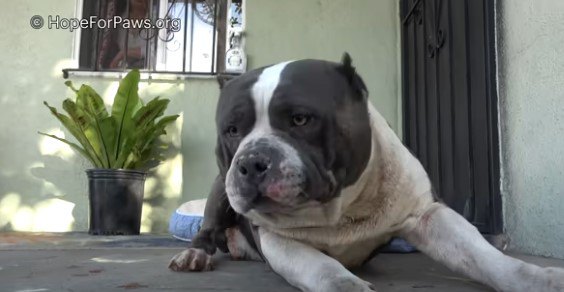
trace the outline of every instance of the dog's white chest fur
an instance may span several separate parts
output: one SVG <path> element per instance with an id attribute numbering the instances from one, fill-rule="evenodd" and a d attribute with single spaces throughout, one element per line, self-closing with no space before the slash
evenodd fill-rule
<path id="1" fill-rule="evenodd" d="M 298 240 L 325 252 L 347 266 L 353 266 L 362 263 L 374 249 L 388 241 L 405 223 L 408 217 L 417 216 L 433 202 L 430 182 L 422 166 L 403 145 L 378 112 L 369 103 L 369 109 L 372 132 L 372 147 L 371 156 L 366 168 L 356 183 L 344 189 L 339 197 L 327 203 L 314 205 L 290 214 L 265 215 L 252 211 L 247 214 L 254 224 L 285 237 Z"/>

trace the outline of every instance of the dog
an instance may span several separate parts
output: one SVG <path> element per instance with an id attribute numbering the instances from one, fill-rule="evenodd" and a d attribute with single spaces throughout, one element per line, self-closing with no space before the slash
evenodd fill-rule
<path id="1" fill-rule="evenodd" d="M 221 90 L 216 113 L 217 135 L 216 157 L 219 170 L 206 204 L 202 228 L 195 237 L 190 248 L 174 256 L 169 265 L 173 271 L 203 271 L 213 269 L 212 256 L 218 248 L 236 259 L 262 260 L 292 285 L 304 291 L 374 291 L 375 287 L 352 273 L 347 269 L 361 265 L 372 257 L 375 251 L 393 237 L 402 237 L 427 255 L 450 268 L 499 291 L 564 291 L 564 269 L 542 268 L 505 255 L 487 242 L 474 226 L 435 197 L 427 173 L 368 100 L 368 92 L 364 82 L 353 67 L 351 58 L 346 52 L 340 63 L 312 59 L 285 62 L 250 71 L 227 82 Z"/>

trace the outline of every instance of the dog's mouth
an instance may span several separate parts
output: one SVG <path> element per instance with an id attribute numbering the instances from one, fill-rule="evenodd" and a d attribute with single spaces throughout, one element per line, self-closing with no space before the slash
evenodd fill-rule
<path id="1" fill-rule="evenodd" d="M 257 186 L 250 185 L 244 182 L 235 182 L 236 188 L 230 188 L 227 192 L 229 198 L 232 205 L 237 212 L 244 214 L 252 210 L 262 213 L 290 213 L 299 208 L 308 200 L 308 196 L 301 183 L 292 183 L 279 181 Z"/>
<path id="2" fill-rule="evenodd" d="M 292 204 L 282 204 L 271 199 L 271 198 L 263 196 L 258 198 L 253 201 L 254 210 L 261 213 L 266 214 L 290 214 L 296 211 L 305 207 L 308 200 L 305 192 L 300 191 L 295 197 L 295 202 Z"/>

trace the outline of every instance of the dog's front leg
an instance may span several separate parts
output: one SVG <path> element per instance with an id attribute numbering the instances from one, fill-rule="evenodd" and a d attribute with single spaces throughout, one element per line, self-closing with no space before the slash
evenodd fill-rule
<path id="1" fill-rule="evenodd" d="M 304 291 L 343 292 L 370 291 L 376 291 L 371 284 L 361 279 L 349 271 L 341 264 L 336 260 L 324 254 L 320 251 L 300 242 L 286 238 L 260 228 L 259 229 L 259 235 L 262 252 L 267 261 L 273 270 L 280 275 L 292 285 Z"/>
<path id="2" fill-rule="evenodd" d="M 225 234 L 227 228 L 233 226 L 236 221 L 236 216 L 228 201 L 222 177 L 218 176 L 215 180 L 205 206 L 203 223 L 201 228 L 197 235 L 193 238 L 191 247 L 179 253 L 172 258 L 169 264 L 169 268 L 175 271 L 206 271 L 213 269 L 212 260 L 212 256 L 218 248 L 224 252 L 228 251 L 226 235 Z"/>
<path id="3" fill-rule="evenodd" d="M 564 270 L 557 268 L 542 268 L 505 255 L 487 242 L 474 226 L 453 210 L 440 203 L 433 203 L 422 215 L 416 218 L 409 219 L 407 226 L 402 232 L 402 236 L 419 249 L 434 259 L 446 265 L 452 269 L 490 286 L 499 291 L 564 291 Z"/>

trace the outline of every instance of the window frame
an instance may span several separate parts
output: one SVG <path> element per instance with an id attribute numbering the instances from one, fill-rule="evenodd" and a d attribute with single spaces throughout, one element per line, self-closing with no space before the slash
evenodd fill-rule
<path id="1" fill-rule="evenodd" d="M 152 69 L 140 69 L 141 79 L 171 80 L 200 79 L 232 78 L 242 73 L 230 73 L 225 71 L 225 54 L 229 50 L 230 36 L 232 29 L 229 24 L 231 0 L 215 0 L 214 14 L 216 21 L 214 22 L 212 46 L 212 68 L 208 71 L 204 72 L 192 71 L 162 71 L 156 70 L 157 65 Z M 62 69 L 64 79 L 75 77 L 95 77 L 107 79 L 120 79 L 132 69 L 127 68 L 113 69 L 101 69 L 101 70 L 85 68 L 80 68 L 81 46 L 83 39 L 83 31 L 79 28 L 72 32 L 73 36 L 70 68 Z M 84 15 L 84 0 L 75 0 L 75 10 L 74 14 L 76 18 L 82 19 Z M 244 32 L 246 27 L 246 9 L 247 1 L 243 0 L 241 17 L 243 22 L 238 30 Z M 164 49 L 159 39 L 155 47 L 155 56 L 160 53 L 159 49 Z M 244 49 L 245 43 L 244 34 L 240 42 L 240 47 Z M 218 12 L 218 4 L 222 6 L 222 12 Z M 186 48 L 183 48 L 184 56 L 186 55 Z M 187 4 L 192 0 L 186 0 Z M 218 24 L 222 26 L 218 30 Z M 185 28 L 180 31 L 187 31 Z M 217 20 L 223 17 L 223 20 Z M 168 2 L 168 0 L 159 0 L 164 1 Z"/>

